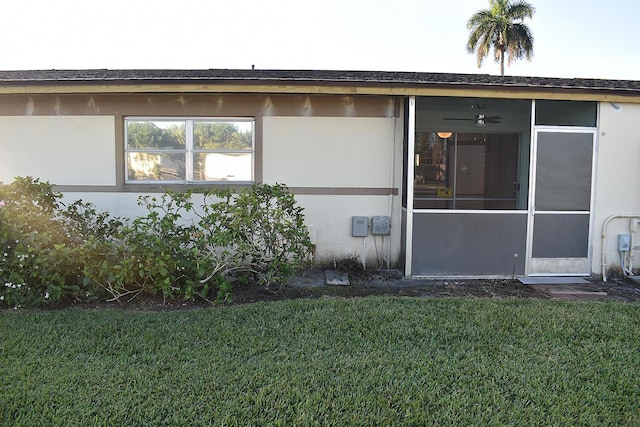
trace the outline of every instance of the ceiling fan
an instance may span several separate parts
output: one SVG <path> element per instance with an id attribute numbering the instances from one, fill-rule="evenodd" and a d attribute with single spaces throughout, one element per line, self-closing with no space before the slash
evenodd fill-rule
<path id="1" fill-rule="evenodd" d="M 445 117 L 444 120 L 457 121 L 474 121 L 477 126 L 485 126 L 487 123 L 492 124 L 496 124 L 501 123 L 502 117 L 500 116 L 488 116 L 484 114 L 485 104 L 475 104 L 470 107 L 479 110 L 479 113 L 474 116 L 474 118 L 463 118 Z"/>

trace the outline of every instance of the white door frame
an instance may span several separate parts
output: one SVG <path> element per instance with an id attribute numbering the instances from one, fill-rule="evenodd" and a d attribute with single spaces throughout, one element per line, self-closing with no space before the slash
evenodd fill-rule
<path id="1" fill-rule="evenodd" d="M 412 260 L 414 232 L 413 231 L 413 200 L 414 194 L 415 148 L 416 109 L 416 96 L 409 96 L 406 105 L 408 109 L 407 116 L 408 121 L 407 126 L 407 150 L 404 161 L 407 169 L 406 184 L 406 208 L 405 212 L 406 216 L 405 240 L 405 276 L 412 276 Z"/>
<path id="2" fill-rule="evenodd" d="M 530 276 L 585 276 L 590 275 L 592 263 L 593 218 L 594 220 L 593 210 L 595 198 L 595 184 L 597 157 L 597 128 L 591 127 L 539 126 L 532 123 L 529 188 L 527 240 L 527 252 L 525 266 L 525 275 Z M 592 134 L 592 156 L 590 193 L 590 205 L 588 211 L 536 211 L 535 203 L 537 168 L 538 133 L 573 133 Z M 536 213 L 541 214 L 582 214 L 589 215 L 587 258 L 533 258 L 534 221 Z M 532 115 L 535 116 L 535 102 Z"/>

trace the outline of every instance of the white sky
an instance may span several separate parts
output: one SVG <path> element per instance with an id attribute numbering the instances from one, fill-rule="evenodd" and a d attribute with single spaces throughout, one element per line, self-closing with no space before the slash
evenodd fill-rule
<path id="1" fill-rule="evenodd" d="M 488 7 L 488 0 L 183 0 L 114 0 L 97 2 L 89 0 L 0 0 L 0 70 L 32 69 L 143 68 L 250 68 L 252 64 L 261 69 L 375 70 L 499 74 L 499 66 L 489 58 L 479 70 L 474 56 L 466 52 L 467 20 L 475 11 Z M 552 77 L 580 77 L 640 80 L 640 0 L 529 0 L 536 8 L 534 20 L 527 20 L 535 37 L 533 61 L 519 61 L 507 69 L 505 74 Z"/>

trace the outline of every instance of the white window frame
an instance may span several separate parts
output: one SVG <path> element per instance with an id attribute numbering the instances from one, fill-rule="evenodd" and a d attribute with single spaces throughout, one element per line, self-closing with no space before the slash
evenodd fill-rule
<path id="1" fill-rule="evenodd" d="M 202 184 L 237 183 L 255 183 L 255 118 L 251 117 L 193 117 L 165 116 L 161 117 L 149 116 L 131 116 L 124 118 L 124 166 L 125 184 L 189 184 L 193 183 Z M 129 149 L 128 144 L 128 126 L 129 122 L 185 122 L 185 149 L 180 149 Z M 195 149 L 194 144 L 194 125 L 198 122 L 218 122 L 225 123 L 234 122 L 251 124 L 251 150 L 211 149 Z M 180 153 L 185 155 L 185 180 L 135 180 L 129 179 L 129 153 Z M 251 154 L 251 180 L 194 180 L 194 155 L 200 153 L 243 154 Z"/>

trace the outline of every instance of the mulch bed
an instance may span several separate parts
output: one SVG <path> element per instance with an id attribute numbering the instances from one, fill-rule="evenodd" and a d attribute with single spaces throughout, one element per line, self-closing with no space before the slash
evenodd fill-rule
<path id="1" fill-rule="evenodd" d="M 277 290 L 267 290 L 262 287 L 239 284 L 233 286 L 234 298 L 230 305 L 295 299 L 300 298 L 318 298 L 327 297 L 348 298 L 378 295 L 430 298 L 446 297 L 499 298 L 507 299 L 526 298 L 549 299 L 549 295 L 530 286 L 522 284 L 516 279 L 484 279 L 444 280 L 401 278 L 397 275 L 357 272 L 350 276 L 351 285 L 347 286 L 317 286 L 291 285 L 284 286 Z M 194 309 L 212 307 L 211 303 L 203 300 L 185 301 L 166 301 L 160 296 L 146 296 L 137 297 L 131 301 L 117 301 L 113 302 L 97 301 L 89 303 L 68 303 L 52 304 L 42 308 L 47 309 L 76 308 L 89 309 L 101 309 L 110 308 L 141 311 L 158 311 Z M 640 302 L 640 284 L 626 280 L 613 278 L 606 283 L 593 280 L 588 289 L 607 293 L 601 299 L 615 300 L 629 302 Z"/>

